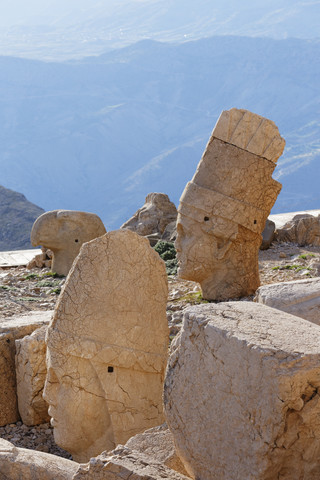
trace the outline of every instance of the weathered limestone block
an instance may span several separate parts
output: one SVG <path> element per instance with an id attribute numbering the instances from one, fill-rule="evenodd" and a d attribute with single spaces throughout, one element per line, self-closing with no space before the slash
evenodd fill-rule
<path id="1" fill-rule="evenodd" d="M 95 214 L 86 212 L 67 210 L 55 210 L 44 213 L 37 219 L 33 225 L 31 233 L 31 242 L 33 246 L 41 246 L 49 249 L 53 252 L 52 263 L 52 271 L 62 275 L 67 275 L 71 267 L 74 260 L 78 254 L 83 243 L 87 242 L 106 233 L 105 228 L 100 218 Z"/>
<path id="2" fill-rule="evenodd" d="M 174 471 L 144 454 L 129 449 L 120 445 L 117 449 L 111 452 L 105 452 L 95 458 L 92 458 L 88 464 L 84 465 L 80 465 L 78 472 L 74 475 L 73 480 L 164 480 L 190 480 L 189 478 Z"/>
<path id="3" fill-rule="evenodd" d="M 48 329 L 47 340 L 47 361 L 48 373 L 44 393 L 44 397 L 48 403 L 56 443 L 71 453 L 76 461 L 85 461 L 105 450 L 111 450 L 119 443 L 123 444 L 132 436 L 163 422 L 162 392 L 168 345 L 168 326 L 166 316 L 166 308 L 168 289 L 165 264 L 150 246 L 148 240 L 126 229 L 112 232 L 83 245 L 79 255 L 72 268 L 57 303 L 53 319 Z"/>
<path id="4" fill-rule="evenodd" d="M 275 223 L 267 218 L 266 222 L 265 227 L 262 233 L 262 242 L 260 246 L 260 250 L 265 250 L 269 248 L 274 238 L 275 230 Z"/>
<path id="5" fill-rule="evenodd" d="M 181 278 L 200 282 L 203 298 L 211 300 L 224 300 L 253 294 L 259 285 L 258 256 L 262 232 L 271 209 L 281 189 L 281 185 L 272 178 L 275 162 L 282 153 L 285 143 L 273 122 L 245 110 L 232 109 L 222 113 L 214 129 L 211 137 L 193 178 L 186 186 L 181 198 L 178 210 L 176 247 L 179 264 L 178 274 Z"/>
<path id="6" fill-rule="evenodd" d="M 308 214 L 300 214 L 295 216 L 294 216 L 292 220 L 288 222 L 281 228 L 277 229 L 277 240 L 279 241 L 296 243 L 301 246 L 313 244 L 311 245 L 320 246 L 320 214 L 316 217 L 312 215 Z"/>
<path id="7" fill-rule="evenodd" d="M 16 349 L 15 348 L 15 340 L 22 338 L 27 335 L 31 334 L 34 330 L 45 324 L 48 324 L 52 314 L 52 311 L 46 312 L 39 311 L 17 316 L 1 321 L 0 326 L 0 415 L 0 426 L 15 422 L 20 419 L 18 408 L 16 385 L 15 358 Z"/>
<path id="8" fill-rule="evenodd" d="M 199 305 L 185 309 L 183 329 L 173 344 L 166 375 L 164 396 L 165 408 L 168 425 L 174 437 L 177 452 L 192 477 L 203 480 L 266 480 L 319 479 L 320 471 L 320 356 L 319 326 L 302 319 L 257 303 L 247 302 L 230 302 L 227 303 Z"/>
<path id="9" fill-rule="evenodd" d="M 167 225 L 177 219 L 177 210 L 174 204 L 172 203 L 167 195 L 162 193 L 149 193 L 145 200 L 145 204 L 126 222 L 120 227 L 121 229 L 125 228 L 135 232 L 143 236 L 158 234 L 159 238 L 160 239 Z"/>
<path id="10" fill-rule="evenodd" d="M 283 311 L 310 321 L 320 326 L 320 280 L 317 276 L 317 278 L 293 281 L 260 286 L 256 293 L 255 301 Z"/>
<path id="11" fill-rule="evenodd" d="M 36 330 L 31 334 L 15 342 L 16 346 L 16 354 L 15 358 L 18 405 L 18 409 L 22 420 L 25 425 L 36 425 L 48 422 L 50 418 L 48 414 L 48 405 L 45 401 L 42 396 L 46 375 L 46 351 L 45 336 L 47 327 L 45 326 Z"/>
<path id="12" fill-rule="evenodd" d="M 28 449 L 18 448 L 6 440 L 0 439 L 0 480 L 71 480 L 79 467 L 77 463 L 67 459 L 46 453 L 41 452 Z"/>
<path id="13" fill-rule="evenodd" d="M 167 425 L 163 423 L 163 425 L 151 428 L 140 434 L 138 434 L 129 439 L 125 446 L 130 449 L 144 454 L 156 461 L 184 475 L 189 476 L 180 459 L 176 453 L 172 435 Z"/>

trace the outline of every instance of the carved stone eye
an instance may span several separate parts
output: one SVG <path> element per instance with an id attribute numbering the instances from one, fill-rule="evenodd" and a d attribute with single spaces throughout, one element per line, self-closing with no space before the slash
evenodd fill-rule
<path id="1" fill-rule="evenodd" d="M 204 219 L 205 223 L 206 222 L 210 220 L 209 217 L 205 216 Z"/>
<path id="2" fill-rule="evenodd" d="M 108 373 L 113 373 L 114 370 L 113 366 L 108 366 Z"/>
<path id="3" fill-rule="evenodd" d="M 80 241 L 77 239 L 75 239 L 75 243 L 78 243 Z"/>

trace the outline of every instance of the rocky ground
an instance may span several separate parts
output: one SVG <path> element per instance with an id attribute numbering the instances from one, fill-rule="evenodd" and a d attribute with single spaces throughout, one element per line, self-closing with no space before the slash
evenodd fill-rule
<path id="1" fill-rule="evenodd" d="M 29 269 L 20 267 L 8 269 L 0 269 L 0 321 L 11 316 L 33 310 L 49 310 L 53 309 L 66 278 L 52 275 L 48 269 Z M 268 250 L 260 251 L 259 258 L 260 279 L 262 285 L 267 284 L 320 276 L 320 247 L 299 247 L 293 243 L 275 243 Z M 54 443 L 51 425 L 47 424 L 33 427 L 28 427 L 20 422 L 0 428 L 0 436 L 18 446 L 48 452 L 68 458 L 72 457 L 61 449 Z M 169 278 L 169 296 L 167 310 L 171 338 L 177 333 L 181 325 L 182 311 L 188 305 L 202 302 L 199 285 L 189 281 L 179 280 L 175 275 Z M 245 299 L 252 300 L 252 296 Z"/>

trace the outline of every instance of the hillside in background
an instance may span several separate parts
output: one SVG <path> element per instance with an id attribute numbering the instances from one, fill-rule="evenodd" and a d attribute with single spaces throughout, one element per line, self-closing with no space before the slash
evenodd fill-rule
<path id="1" fill-rule="evenodd" d="M 0 237 L 0 251 L 4 251 L 24 249 L 28 249 L 32 248 L 30 241 L 30 234 L 32 226 L 36 218 L 44 212 L 44 210 L 28 201 L 25 196 L 17 192 L 5 188 L 0 185 L 0 216 L 1 220 Z"/>
<path id="2" fill-rule="evenodd" d="M 24 193 L 33 202 L 49 210 L 60 208 L 84 210 L 98 213 L 108 229 L 117 228 L 143 204 L 145 196 L 152 191 L 165 192 L 177 204 L 186 182 L 191 179 L 217 119 L 222 110 L 234 107 L 248 109 L 275 121 L 288 144 L 274 175 L 284 186 L 273 213 L 318 208 L 320 204 L 318 181 L 320 146 L 320 85 L 320 42 L 293 39 L 283 40 L 237 37 L 215 37 L 181 44 L 171 44 L 146 41 L 96 57 L 65 63 L 49 63 L 0 56 L 0 168 L 2 185 Z"/>

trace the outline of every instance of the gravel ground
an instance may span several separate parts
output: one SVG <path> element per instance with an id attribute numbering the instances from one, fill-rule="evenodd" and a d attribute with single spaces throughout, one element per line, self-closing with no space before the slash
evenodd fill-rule
<path id="1" fill-rule="evenodd" d="M 14 315 L 33 310 L 49 310 L 53 309 L 66 278 L 51 275 L 48 269 L 34 269 L 30 270 L 20 267 L 0 270 L 0 321 Z M 259 258 L 259 267 L 261 284 L 267 284 L 320 276 L 320 247 L 301 247 L 288 243 L 274 243 L 269 250 L 260 251 Z M 47 423 L 42 425 L 29 427 L 19 422 L 0 427 L 0 436 L 17 446 L 47 452 L 67 458 L 72 458 L 69 454 L 58 447 L 55 443 L 53 438 L 52 427 Z M 167 308 L 167 313 L 171 337 L 175 336 L 181 327 L 182 311 L 187 305 L 201 303 L 201 298 L 199 285 L 193 282 L 181 280 L 174 276 L 169 278 L 169 296 Z M 244 300 L 253 300 L 251 296 Z"/>

